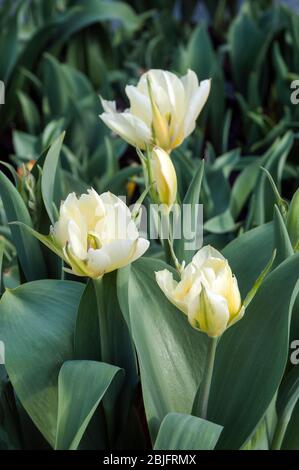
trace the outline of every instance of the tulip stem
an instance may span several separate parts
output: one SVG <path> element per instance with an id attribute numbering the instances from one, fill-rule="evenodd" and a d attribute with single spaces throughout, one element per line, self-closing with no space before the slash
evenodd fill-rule
<path id="1" fill-rule="evenodd" d="M 208 405 L 214 365 L 218 338 L 213 338 L 209 337 L 205 368 L 202 379 L 197 396 L 195 400 L 195 409 L 196 415 L 203 419 L 207 419 Z"/>

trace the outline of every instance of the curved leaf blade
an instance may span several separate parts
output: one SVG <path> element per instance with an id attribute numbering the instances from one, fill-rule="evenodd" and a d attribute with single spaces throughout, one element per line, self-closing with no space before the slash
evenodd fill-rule
<path id="1" fill-rule="evenodd" d="M 176 413 L 170 413 L 163 420 L 155 443 L 154 450 L 211 450 L 215 447 L 223 428 L 218 425 L 194 416 Z"/>

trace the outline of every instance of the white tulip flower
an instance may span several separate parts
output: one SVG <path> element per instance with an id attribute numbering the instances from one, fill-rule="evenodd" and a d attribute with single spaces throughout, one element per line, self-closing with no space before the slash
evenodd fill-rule
<path id="1" fill-rule="evenodd" d="M 245 308 L 242 303 L 237 281 L 231 270 L 227 260 L 215 249 L 210 246 L 207 246 L 200 249 L 193 258 L 190 264 L 185 267 L 182 271 L 180 282 L 175 281 L 171 272 L 166 269 L 156 273 L 156 279 L 159 286 L 169 300 L 181 311 L 187 316 L 191 326 L 205 333 L 211 337 L 218 337 L 222 335 L 225 330 L 243 317 Z"/>
<path id="2" fill-rule="evenodd" d="M 122 200 L 111 193 L 107 192 L 100 195 L 94 190 L 90 189 L 87 194 L 83 194 L 78 199 L 75 193 L 71 193 L 61 205 L 58 221 L 51 227 L 49 239 L 46 244 L 65 260 L 71 267 L 71 273 L 80 276 L 87 276 L 98 280 L 105 274 L 122 267 L 132 262 L 143 255 L 149 246 L 149 241 L 140 237 L 136 226 L 131 216 L 130 210 Z"/>
<path id="3" fill-rule="evenodd" d="M 117 112 L 115 102 L 105 100 L 101 98 L 104 111 L 100 116 L 106 125 L 113 131 L 130 144 L 143 150 L 154 145 L 158 146 L 169 152 L 180 145 L 186 137 L 193 132 L 197 118 L 204 106 L 208 98 L 210 90 L 210 80 L 205 80 L 199 83 L 196 74 L 190 70 L 181 78 L 168 71 L 152 69 L 142 75 L 137 86 L 126 85 L 126 93 L 130 102 L 130 108 L 121 113 Z"/>

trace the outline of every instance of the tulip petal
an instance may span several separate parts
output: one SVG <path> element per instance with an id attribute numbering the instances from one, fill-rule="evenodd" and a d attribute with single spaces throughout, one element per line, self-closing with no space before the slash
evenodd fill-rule
<path id="1" fill-rule="evenodd" d="M 211 82 L 210 80 L 205 80 L 201 82 L 199 87 L 194 95 L 193 95 L 186 111 L 184 127 L 185 133 L 185 138 L 192 133 L 195 127 L 195 122 L 197 118 L 204 106 L 208 98 L 210 92 Z"/>
<path id="2" fill-rule="evenodd" d="M 228 327 L 232 326 L 233 325 L 243 318 L 243 317 L 245 313 L 245 307 L 242 305 L 240 308 L 239 312 L 229 321 Z"/>
<path id="3" fill-rule="evenodd" d="M 221 253 L 210 245 L 209 245 L 202 247 L 194 256 L 191 261 L 192 265 L 196 266 L 196 268 L 200 269 L 207 260 L 211 258 L 222 259 L 220 260 L 225 260 L 225 259 Z"/>
<path id="4" fill-rule="evenodd" d="M 239 314 L 241 307 L 241 297 L 239 289 L 237 280 L 235 276 L 234 275 L 231 279 L 230 288 L 227 297 L 231 319 L 235 319 Z"/>
<path id="5" fill-rule="evenodd" d="M 133 115 L 128 112 L 120 113 L 109 113 L 105 112 L 100 115 L 100 117 L 109 128 L 130 144 L 138 147 L 145 150 L 147 144 L 150 144 L 151 140 L 151 131 L 147 125 L 139 118 Z"/>
<path id="6" fill-rule="evenodd" d="M 138 257 L 142 256 L 149 246 L 149 242 L 144 239 L 137 239 L 135 240 L 116 240 L 104 246 L 100 249 L 95 250 L 91 249 L 88 252 L 88 260 L 87 264 L 89 269 L 100 275 L 107 273 L 125 266 L 136 260 Z"/>
<path id="7" fill-rule="evenodd" d="M 175 295 L 176 291 L 181 284 L 173 279 L 173 274 L 166 269 L 161 271 L 155 272 L 156 281 L 160 288 L 171 303 L 177 307 L 180 311 L 187 315 L 188 308 L 184 296 L 181 300 Z"/>
<path id="8" fill-rule="evenodd" d="M 199 329 L 207 334 L 211 337 L 220 337 L 227 327 L 229 320 L 229 312 L 226 299 L 219 295 L 218 295 L 202 286 L 202 290 L 197 302 L 192 303 L 188 312 L 188 319 L 191 325 Z"/>
<path id="9" fill-rule="evenodd" d="M 105 113 L 116 113 L 117 111 L 116 106 L 116 102 L 114 101 L 110 101 L 103 99 L 100 95 L 100 100 Z"/>
<path id="10" fill-rule="evenodd" d="M 82 260 L 86 259 L 87 253 L 87 232 L 85 231 L 82 232 L 78 226 L 73 220 L 68 221 L 68 239 L 69 247 L 73 256 L 77 257 L 78 259 Z"/>
<path id="11" fill-rule="evenodd" d="M 137 242 L 135 246 L 135 251 L 132 256 L 130 262 L 131 263 L 133 262 L 142 256 L 148 249 L 150 245 L 150 241 L 143 238 L 138 238 Z"/>
<path id="12" fill-rule="evenodd" d="M 147 124 L 150 129 L 152 118 L 152 113 L 150 100 L 148 96 L 140 91 L 137 87 L 131 85 L 127 85 L 125 90 L 130 102 L 130 112 L 137 117 Z"/>
<path id="13" fill-rule="evenodd" d="M 67 243 L 69 233 L 68 228 L 68 224 L 70 220 L 73 220 L 82 232 L 86 230 L 86 223 L 84 218 L 81 213 L 80 209 L 78 205 L 78 200 L 75 193 L 70 193 L 67 197 L 65 201 L 60 205 L 59 219 L 54 225 L 52 232 L 54 239 L 59 246 L 62 247 Z"/>
<path id="14" fill-rule="evenodd" d="M 130 240 L 136 240 L 138 237 L 138 231 L 134 221 L 132 219 L 130 210 L 122 200 L 110 192 L 106 192 L 101 195 L 100 198 L 105 207 L 105 225 L 101 230 L 100 237 L 104 244 L 116 239 L 121 240 L 129 239 Z"/>
<path id="15" fill-rule="evenodd" d="M 194 94 L 196 93 L 198 88 L 199 88 L 199 84 L 197 76 L 194 71 L 188 69 L 187 74 L 182 77 L 181 80 L 184 87 L 185 95 L 185 102 L 186 106 L 188 106 L 192 99 Z"/>

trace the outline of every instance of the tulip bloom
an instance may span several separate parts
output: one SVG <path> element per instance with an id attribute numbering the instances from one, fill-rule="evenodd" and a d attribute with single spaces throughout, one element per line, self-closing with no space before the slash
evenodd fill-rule
<path id="1" fill-rule="evenodd" d="M 191 326 L 205 333 L 211 337 L 216 338 L 222 335 L 225 330 L 243 317 L 245 308 L 242 304 L 237 282 L 231 271 L 227 260 L 216 250 L 209 245 L 200 249 L 194 257 L 189 265 L 182 270 L 181 279 L 178 283 L 173 278 L 173 274 L 166 269 L 156 273 L 156 279 L 159 286 L 169 300 L 180 310 L 187 316 Z"/>
<path id="2" fill-rule="evenodd" d="M 158 194 L 160 203 L 166 204 L 170 209 L 175 202 L 177 193 L 177 179 L 175 169 L 170 157 L 167 152 L 162 149 L 155 146 L 151 154 L 152 173 L 152 177 L 156 190 Z"/>
<path id="3" fill-rule="evenodd" d="M 115 102 L 108 101 L 101 99 L 104 111 L 100 116 L 107 126 L 113 131 L 130 144 L 143 150 L 154 145 L 158 146 L 169 152 L 180 145 L 186 137 L 194 131 L 196 120 L 208 98 L 210 90 L 210 80 L 204 80 L 199 84 L 196 74 L 190 70 L 181 79 L 171 72 L 160 70 L 152 69 L 141 76 L 137 86 L 126 85 L 126 93 L 130 102 L 130 108 L 122 113 L 117 112 Z"/>
<path id="4" fill-rule="evenodd" d="M 51 228 L 49 237 L 39 237 L 44 243 L 62 258 L 71 268 L 70 273 L 80 276 L 86 276 L 96 279 L 101 278 L 104 274 L 125 266 L 143 255 L 149 246 L 149 241 L 139 237 L 138 231 L 128 208 L 121 199 L 108 192 L 98 195 L 96 191 L 92 189 L 78 198 L 72 192 L 61 205 L 58 221 Z"/>

